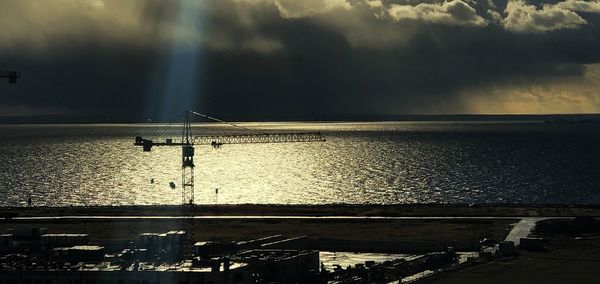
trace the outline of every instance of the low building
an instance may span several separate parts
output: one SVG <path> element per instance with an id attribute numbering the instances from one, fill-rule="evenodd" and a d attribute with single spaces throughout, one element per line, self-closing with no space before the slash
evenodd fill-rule
<path id="1" fill-rule="evenodd" d="M 99 246 L 85 245 L 80 246 L 66 247 L 57 247 L 52 250 L 52 260 L 57 261 L 74 263 L 83 262 L 98 262 L 103 260 L 105 252 L 104 247 Z"/>
<path id="2" fill-rule="evenodd" d="M 13 240 L 14 238 L 12 234 L 0 234 L 0 251 L 9 251 L 12 249 L 13 245 Z"/>
<path id="3" fill-rule="evenodd" d="M 238 249 L 234 242 L 219 242 L 203 241 L 201 242 L 196 242 L 194 245 L 195 255 L 204 258 L 210 258 L 211 256 L 220 255 L 227 253 L 234 252 Z"/>
<path id="4" fill-rule="evenodd" d="M 521 249 L 530 250 L 543 250 L 543 248 L 545 240 L 541 238 L 532 238 L 528 237 L 526 238 L 520 238 L 519 242 L 519 246 Z"/>
<path id="5" fill-rule="evenodd" d="M 143 233 L 139 235 L 138 243 L 138 247 L 148 249 L 152 253 L 159 254 L 163 252 L 169 254 L 178 255 L 182 253 L 184 249 L 186 235 L 185 231 L 170 231 L 166 233 Z"/>
<path id="6" fill-rule="evenodd" d="M 497 251 L 499 255 L 504 256 L 510 256 L 515 254 L 515 247 L 514 242 L 510 241 L 501 241 L 497 246 Z"/>
<path id="7" fill-rule="evenodd" d="M 30 240 L 39 239 L 41 235 L 46 234 L 47 230 L 46 228 L 30 227 L 18 227 L 14 228 L 11 228 L 7 229 L 8 233 L 12 234 L 16 240 L 17 239 Z"/>
<path id="8" fill-rule="evenodd" d="M 0 270 L 0 278 L 6 283 L 34 283 L 57 284 L 67 283 L 96 284 L 146 283 L 159 284 L 168 284 L 172 283 L 187 284 L 205 283 L 220 284 L 240 284 L 253 283 L 251 273 L 247 265 L 243 263 L 231 263 L 226 270 L 224 265 L 209 267 L 192 267 L 190 263 L 181 263 L 172 265 L 162 264 L 157 266 L 147 263 L 135 263 L 125 270 L 120 266 L 114 266 L 109 263 L 101 263 L 97 264 L 89 263 L 82 263 L 75 266 L 63 267 L 16 267 L 11 270 Z"/>
<path id="9" fill-rule="evenodd" d="M 307 282 L 302 280 L 310 279 L 318 274 L 320 266 L 319 255 L 319 251 L 313 250 L 289 250 L 267 249 L 258 249 L 239 253 L 234 256 L 235 260 L 242 262 L 248 263 L 251 267 L 254 273 L 260 276 L 260 280 L 269 283 L 269 282 L 286 283 Z"/>
<path id="10" fill-rule="evenodd" d="M 66 247 L 83 245 L 87 245 L 90 243 L 90 239 L 89 234 L 44 234 L 40 236 L 40 241 L 41 245 L 44 250 L 50 250 L 55 247 Z"/>

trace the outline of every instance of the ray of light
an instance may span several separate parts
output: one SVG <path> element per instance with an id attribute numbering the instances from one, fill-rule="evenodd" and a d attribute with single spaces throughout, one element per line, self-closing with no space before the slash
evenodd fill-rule
<path id="1" fill-rule="evenodd" d="M 199 71 L 201 67 L 201 53 L 200 42 L 202 34 L 202 1 L 192 0 L 180 0 L 179 7 L 173 29 L 173 41 L 168 56 L 166 66 L 162 66 L 166 69 L 162 98 L 162 102 L 159 112 L 159 119 L 163 121 L 172 120 L 186 108 L 192 107 L 199 94 L 199 86 L 201 82 Z"/>

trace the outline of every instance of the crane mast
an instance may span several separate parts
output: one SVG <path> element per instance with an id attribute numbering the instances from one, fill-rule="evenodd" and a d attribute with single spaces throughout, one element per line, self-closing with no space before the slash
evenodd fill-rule
<path id="1" fill-rule="evenodd" d="M 190 112 L 186 110 L 185 115 L 184 125 L 182 133 L 182 204 L 194 205 L 194 151 L 192 135 L 191 121 L 189 116 Z"/>

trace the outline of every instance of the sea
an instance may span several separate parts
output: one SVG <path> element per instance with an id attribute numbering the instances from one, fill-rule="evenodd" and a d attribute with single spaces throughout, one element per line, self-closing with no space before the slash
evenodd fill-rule
<path id="1" fill-rule="evenodd" d="M 193 135 L 223 135 L 244 133 L 321 132 L 326 141 L 305 143 L 227 144 L 217 148 L 206 145 L 195 145 L 195 203 L 200 204 L 409 204 L 422 203 L 445 204 L 600 204 L 600 123 L 500 122 L 430 122 L 312 122 L 240 123 L 238 128 L 220 124 L 193 124 Z M 181 137 L 181 124 L 74 124 L 70 125 L 0 125 L 0 206 L 27 206 L 30 197 L 34 206 L 148 205 L 181 204 L 181 147 L 155 147 L 149 153 L 134 145 L 134 137 L 141 136 L 157 140 Z"/>

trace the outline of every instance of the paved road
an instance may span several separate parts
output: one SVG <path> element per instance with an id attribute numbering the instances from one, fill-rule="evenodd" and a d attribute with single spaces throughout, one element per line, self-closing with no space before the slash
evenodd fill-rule
<path id="1" fill-rule="evenodd" d="M 550 217 L 524 217 L 514 226 L 505 239 L 506 241 L 510 241 L 514 242 L 516 246 L 520 245 L 520 238 L 528 237 L 531 232 L 537 223 L 542 220 L 549 219 L 553 219 Z M 565 217 L 558 217 L 555 219 L 565 219 Z"/>

